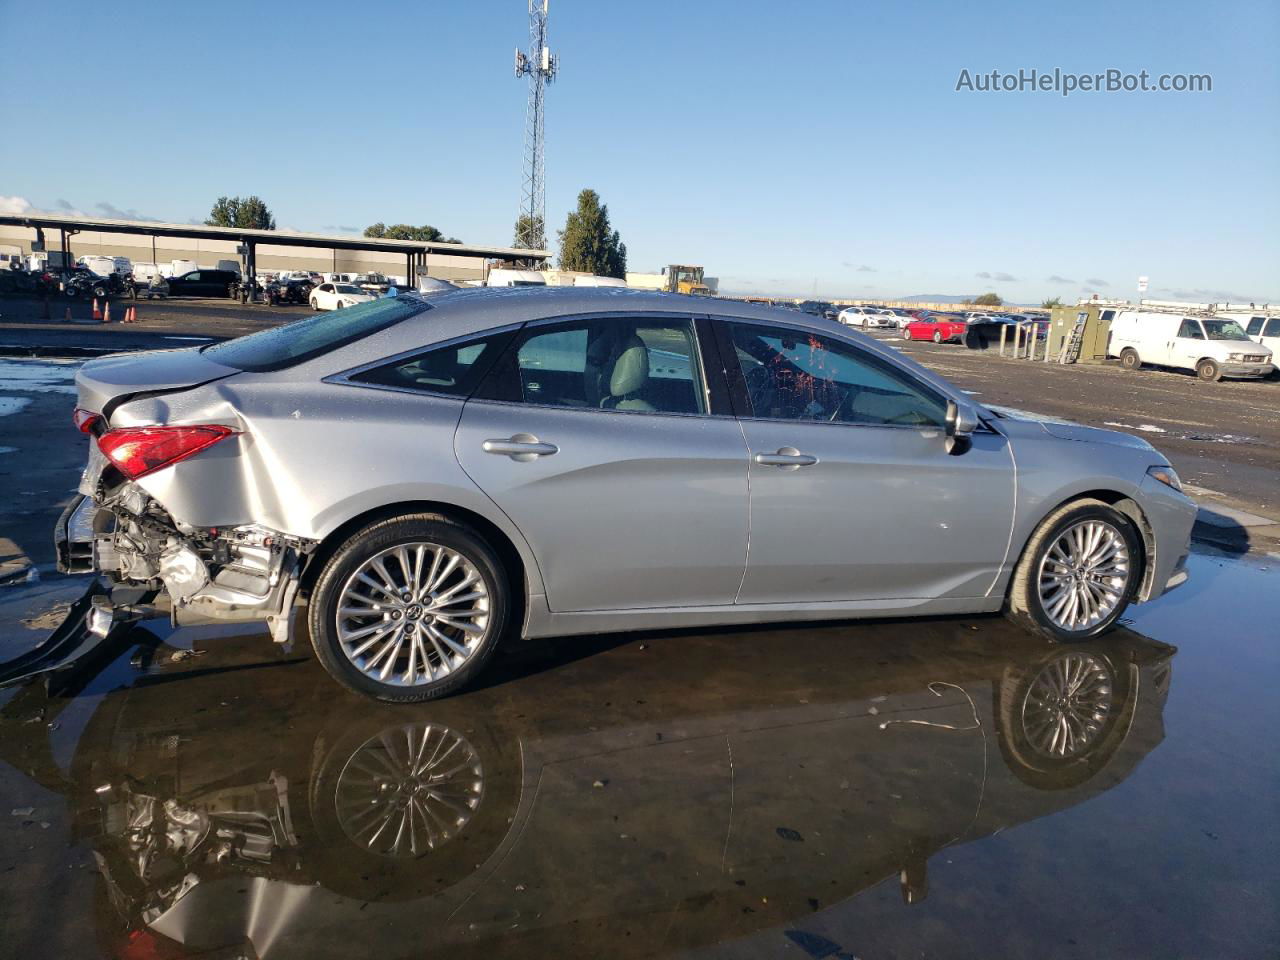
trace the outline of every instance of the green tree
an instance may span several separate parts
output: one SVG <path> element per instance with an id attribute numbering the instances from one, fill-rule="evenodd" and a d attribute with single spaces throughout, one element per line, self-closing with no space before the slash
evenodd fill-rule
<path id="1" fill-rule="evenodd" d="M 440 230 L 430 225 L 414 226 L 406 224 L 394 224 L 388 227 L 380 221 L 365 228 L 363 235 L 369 238 L 407 240 L 426 242 L 461 243 L 459 239 L 445 236 Z"/>
<path id="2" fill-rule="evenodd" d="M 1053 297 L 1043 301 L 1041 305 L 1042 309 L 1051 309 L 1062 305 L 1061 301 L 1059 297 Z"/>
<path id="3" fill-rule="evenodd" d="M 1002 298 L 997 294 L 992 292 L 982 294 L 974 298 L 971 303 L 977 306 L 991 306 L 998 307 L 1003 305 Z"/>
<path id="4" fill-rule="evenodd" d="M 213 205 L 209 218 L 205 221 L 205 225 L 253 229 L 276 230 L 276 222 L 268 207 L 258 196 L 254 195 L 245 198 L 221 196 Z"/>
<path id="5" fill-rule="evenodd" d="M 565 228 L 558 232 L 560 247 L 560 269 L 588 272 L 592 274 L 626 279 L 626 247 L 620 240 L 619 232 L 611 228 L 606 204 L 601 204 L 599 195 L 592 189 L 584 189 L 579 193 L 577 209 L 568 213 Z"/>

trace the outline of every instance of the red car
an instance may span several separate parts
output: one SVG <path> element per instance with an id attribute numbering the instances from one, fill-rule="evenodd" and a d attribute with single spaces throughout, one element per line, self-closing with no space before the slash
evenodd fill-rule
<path id="1" fill-rule="evenodd" d="M 966 323 L 962 320 L 936 315 L 927 315 L 920 319 L 914 320 L 903 327 L 902 336 L 905 340 L 932 339 L 935 343 L 950 342 L 961 342 L 967 329 Z"/>

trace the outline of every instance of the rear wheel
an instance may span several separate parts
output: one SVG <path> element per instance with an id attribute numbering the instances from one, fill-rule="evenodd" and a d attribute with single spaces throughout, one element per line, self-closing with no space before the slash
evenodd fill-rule
<path id="1" fill-rule="evenodd" d="M 350 537 L 326 563 L 312 596 L 309 610 L 310 632 L 318 660 L 346 688 L 388 702 L 415 702 L 443 697 L 465 685 L 483 669 L 504 632 L 510 608 L 510 589 L 496 553 L 476 532 L 439 514 L 415 514 L 379 522 Z"/>
<path id="2" fill-rule="evenodd" d="M 1216 361 L 1207 358 L 1200 361 L 1196 367 L 1196 373 L 1200 380 L 1208 382 L 1216 382 L 1221 380 L 1222 374 L 1220 366 Z"/>
<path id="3" fill-rule="evenodd" d="M 1142 366 L 1142 362 L 1137 351 L 1132 348 L 1124 348 L 1121 353 L 1120 358 L 1122 367 L 1127 370 L 1139 370 Z"/>
<path id="4" fill-rule="evenodd" d="M 1131 602 L 1141 581 L 1144 558 L 1139 534 L 1130 518 L 1100 500 L 1086 499 L 1064 505 L 1045 519 L 1030 540 L 1015 571 L 1008 598 L 1008 617 L 1032 632 L 1055 641 L 1080 641 L 1099 635 L 1111 627 Z"/>

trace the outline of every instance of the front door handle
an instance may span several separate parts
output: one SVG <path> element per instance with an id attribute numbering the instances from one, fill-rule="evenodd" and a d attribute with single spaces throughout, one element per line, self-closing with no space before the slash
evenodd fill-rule
<path id="1" fill-rule="evenodd" d="M 513 461 L 524 462 L 530 461 L 542 456 L 550 456 L 559 452 L 559 447 L 555 444 L 539 441 L 537 437 L 526 433 L 518 433 L 506 439 L 491 439 L 483 441 L 482 448 L 486 453 L 509 456 Z"/>
<path id="2" fill-rule="evenodd" d="M 785 446 L 778 449 L 776 453 L 756 453 L 753 460 L 758 464 L 793 469 L 818 463 L 818 457 L 802 453 L 794 447 Z"/>

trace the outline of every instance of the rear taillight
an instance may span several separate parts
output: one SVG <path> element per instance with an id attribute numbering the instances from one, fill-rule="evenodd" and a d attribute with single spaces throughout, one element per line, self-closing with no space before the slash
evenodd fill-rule
<path id="1" fill-rule="evenodd" d="M 91 432 L 95 424 L 101 419 L 100 415 L 91 411 L 80 408 L 76 408 L 73 413 L 73 423 L 80 432 L 87 434 Z"/>
<path id="2" fill-rule="evenodd" d="M 103 454 L 129 479 L 135 479 L 190 457 L 235 433 L 230 428 L 219 425 L 200 425 L 196 426 L 162 426 L 112 429 L 98 438 L 98 445 Z"/>

